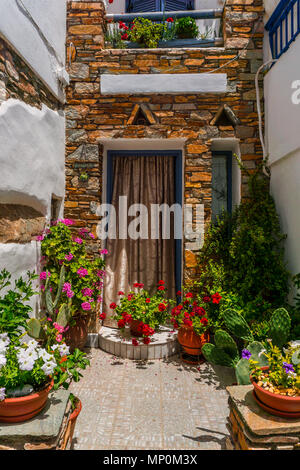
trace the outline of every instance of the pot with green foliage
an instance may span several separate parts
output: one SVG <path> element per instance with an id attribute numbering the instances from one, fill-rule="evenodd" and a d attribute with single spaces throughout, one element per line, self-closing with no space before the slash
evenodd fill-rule
<path id="1" fill-rule="evenodd" d="M 101 299 L 101 294 L 105 273 L 104 268 L 105 264 L 102 255 L 107 254 L 106 250 L 101 250 L 99 255 L 95 255 L 93 259 L 88 255 L 87 244 L 95 236 L 87 229 L 83 228 L 76 232 L 72 232 L 70 227 L 73 223 L 70 219 L 63 219 L 55 222 L 40 238 L 42 240 L 43 270 L 39 275 L 42 282 L 41 289 L 44 294 L 47 314 L 53 319 L 57 314 L 66 320 L 69 331 L 66 336 L 69 337 L 73 331 L 78 340 L 74 347 L 83 347 L 84 339 L 87 335 L 89 318 L 93 313 L 96 317 L 96 311 Z M 52 292 L 56 292 L 55 298 Z"/>
<path id="2" fill-rule="evenodd" d="M 187 38 L 197 38 L 199 32 L 197 24 L 194 18 L 188 17 L 184 17 L 182 18 L 176 19 L 175 25 L 175 29 L 177 37 L 182 39 Z"/>
<path id="3" fill-rule="evenodd" d="M 246 351 L 250 351 L 252 358 L 262 367 L 267 366 L 268 362 L 265 353 L 265 348 L 262 343 L 255 341 L 249 326 L 241 314 L 232 309 L 226 309 L 223 314 L 224 325 L 227 331 L 220 329 L 216 331 L 214 339 L 215 344 L 210 343 L 203 346 L 202 351 L 205 358 L 213 364 L 221 365 L 231 367 L 235 369 L 238 384 L 250 384 L 250 377 L 249 362 L 246 356 Z M 281 347 L 288 342 L 291 322 L 288 312 L 283 307 L 274 311 L 269 322 L 269 333 L 274 344 Z M 244 347 L 240 359 L 240 352 L 235 340 L 231 336 L 228 331 L 244 343 Z"/>

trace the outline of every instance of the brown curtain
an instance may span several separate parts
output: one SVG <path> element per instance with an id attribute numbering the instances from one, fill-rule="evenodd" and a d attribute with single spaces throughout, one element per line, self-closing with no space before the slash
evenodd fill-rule
<path id="1" fill-rule="evenodd" d="M 118 294 L 120 290 L 126 293 L 133 289 L 133 283 L 138 282 L 144 283 L 146 289 L 153 293 L 159 280 L 165 280 L 168 297 L 175 297 L 175 252 L 174 229 L 174 218 L 171 214 L 170 239 L 162 239 L 162 225 L 160 216 L 159 233 L 159 239 L 151 239 L 151 204 L 167 204 L 171 206 L 175 201 L 175 159 L 171 156 L 115 156 L 113 160 L 113 170 L 114 178 L 113 185 L 112 204 L 115 208 L 117 225 L 117 239 L 108 238 L 107 245 L 108 254 L 106 258 L 107 277 L 104 290 L 104 310 L 107 314 L 106 326 L 116 326 L 111 317 L 110 303 L 118 301 Z M 132 240 L 128 235 L 127 239 L 121 239 L 118 233 L 119 219 L 119 196 L 127 196 L 128 209 L 133 204 L 140 203 L 145 205 L 148 210 L 148 239 L 137 238 Z M 140 214 L 136 214 L 128 217 L 126 226 Z M 137 227 L 137 231 L 146 230 L 145 223 L 142 227 Z"/>

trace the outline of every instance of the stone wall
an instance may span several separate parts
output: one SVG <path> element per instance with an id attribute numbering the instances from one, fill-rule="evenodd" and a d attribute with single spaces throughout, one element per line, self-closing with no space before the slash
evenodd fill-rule
<path id="1" fill-rule="evenodd" d="M 240 152 L 245 165 L 251 170 L 261 158 L 261 149 L 258 132 L 258 122 L 254 81 L 255 73 L 262 60 L 263 8 L 261 0 L 227 0 L 224 10 L 223 22 L 224 28 L 224 47 L 193 49 L 153 49 L 103 50 L 104 10 L 102 2 L 68 2 L 67 42 L 68 50 L 73 61 L 69 70 L 71 81 L 67 91 L 67 105 L 66 190 L 65 215 L 75 220 L 77 228 L 86 225 L 96 234 L 97 216 L 93 210 L 101 200 L 103 180 L 102 168 L 103 144 L 109 149 L 108 139 L 115 143 L 120 139 L 152 139 L 166 145 L 174 139 L 182 139 L 184 152 L 184 197 L 186 203 L 205 203 L 205 221 L 210 221 L 211 191 L 211 159 L 213 143 L 218 139 L 238 139 Z M 215 71 L 227 74 L 227 92 L 203 94 L 100 95 L 101 74 L 160 74 L 182 74 Z M 131 115 L 136 104 L 145 104 L 152 113 L 156 122 L 146 126 L 132 124 Z M 237 118 L 235 123 L 215 124 L 213 120 L 220 107 L 225 104 L 229 106 Z M 196 253 L 186 249 L 184 259 L 186 280 L 196 275 Z M 85 171 L 89 176 L 87 183 L 80 182 L 80 174 L 86 162 Z M 246 194 L 245 176 L 243 175 L 241 193 Z M 97 250 L 99 242 L 95 241 L 92 249 Z M 83 154 L 83 144 L 86 150 Z"/>

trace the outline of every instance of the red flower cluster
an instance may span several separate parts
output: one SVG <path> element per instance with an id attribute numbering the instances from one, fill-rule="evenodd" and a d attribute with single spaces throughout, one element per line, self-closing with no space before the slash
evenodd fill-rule
<path id="1" fill-rule="evenodd" d="M 191 301 L 193 294 L 189 292 L 185 295 L 186 299 L 181 304 L 177 305 L 172 309 L 171 314 L 171 321 L 175 329 L 179 329 L 183 325 L 194 328 L 196 332 L 200 330 L 200 331 L 208 325 L 208 320 L 206 316 L 206 310 L 202 307 L 198 305 L 197 301 Z"/>
<path id="2" fill-rule="evenodd" d="M 174 21 L 175 20 L 171 17 L 169 17 L 169 19 L 168 17 L 166 21 L 170 23 L 173 23 Z"/>
<path id="3" fill-rule="evenodd" d="M 215 304 L 219 304 L 221 299 L 222 299 L 222 296 L 217 292 L 210 297 L 210 296 L 204 296 L 202 300 L 206 303 L 210 303 L 211 302 Z"/>
<path id="4" fill-rule="evenodd" d="M 142 289 L 144 286 L 144 284 L 143 283 L 139 283 L 137 282 L 133 284 L 133 287 L 140 288 Z"/>
<path id="5" fill-rule="evenodd" d="M 119 23 L 119 29 L 123 30 L 121 37 L 121 40 L 126 40 L 128 39 L 128 35 L 126 31 L 130 28 L 123 22 L 121 20 Z"/>
<path id="6" fill-rule="evenodd" d="M 114 309 L 112 310 L 116 309 L 117 306 L 116 303 L 112 302 L 110 305 L 110 309 Z"/>
<path id="7" fill-rule="evenodd" d="M 105 320 L 106 316 L 106 313 L 100 313 L 99 316 L 100 321 L 101 320 Z"/>

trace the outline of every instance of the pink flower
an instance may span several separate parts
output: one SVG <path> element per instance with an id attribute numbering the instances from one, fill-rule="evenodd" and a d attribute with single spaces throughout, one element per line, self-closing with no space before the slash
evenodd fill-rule
<path id="1" fill-rule="evenodd" d="M 103 255 L 108 254 L 108 250 L 106 249 L 102 249 L 101 251 L 100 249 L 100 254 L 105 254 Z"/>
<path id="2" fill-rule="evenodd" d="M 93 233 L 91 231 L 89 234 L 90 238 L 95 239 L 95 237 Z"/>
<path id="3" fill-rule="evenodd" d="M 74 292 L 70 290 L 66 292 L 66 294 L 68 298 L 72 298 L 74 296 Z"/>
<path id="4" fill-rule="evenodd" d="M 77 243 L 80 244 L 82 244 L 83 240 L 81 238 L 77 237 L 73 240 Z"/>
<path id="5" fill-rule="evenodd" d="M 99 270 L 98 272 L 97 270 L 96 276 L 101 278 L 105 276 L 106 274 L 107 273 L 103 270 Z"/>
<path id="6" fill-rule="evenodd" d="M 73 225 L 74 222 L 70 219 L 63 219 L 59 221 L 61 222 L 66 225 L 66 226 Z"/>
<path id="7" fill-rule="evenodd" d="M 40 235 L 36 237 L 36 240 L 39 241 L 43 241 L 44 237 L 44 235 Z"/>
<path id="8" fill-rule="evenodd" d="M 73 258 L 72 252 L 71 254 L 69 251 L 69 254 L 65 256 L 65 258 L 67 261 L 71 261 Z"/>
<path id="9" fill-rule="evenodd" d="M 62 340 L 62 335 L 60 334 L 59 333 L 56 337 L 56 341 L 59 342 L 63 341 Z"/>
<path id="10" fill-rule="evenodd" d="M 81 305 L 82 309 L 86 311 L 91 310 L 91 304 L 88 302 L 83 302 Z"/>
<path id="11" fill-rule="evenodd" d="M 42 291 L 45 289 L 45 285 L 41 285 L 40 288 Z"/>
<path id="12" fill-rule="evenodd" d="M 40 274 L 40 280 L 46 280 L 47 278 L 47 273 L 46 271 L 42 271 Z M 48 273 L 48 277 L 52 276 L 50 275 L 52 274 Z"/>
<path id="13" fill-rule="evenodd" d="M 102 302 L 102 298 L 103 297 L 99 296 L 97 298 L 97 303 L 101 303 Z"/>
<path id="14" fill-rule="evenodd" d="M 93 289 L 88 288 L 84 288 L 82 291 L 82 294 L 87 297 L 91 297 L 93 293 Z"/>
<path id="15" fill-rule="evenodd" d="M 83 267 L 79 268 L 77 271 L 77 275 L 78 274 L 80 278 L 84 277 L 88 275 L 88 270 L 85 268 L 81 268 Z"/>
<path id="16" fill-rule="evenodd" d="M 47 321 L 52 322 L 52 320 L 49 316 L 47 319 Z"/>
<path id="17" fill-rule="evenodd" d="M 85 228 L 81 228 L 78 233 L 79 233 L 80 236 L 84 236 L 88 231 L 89 230 Z"/>

